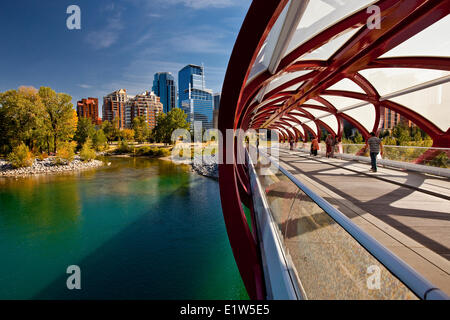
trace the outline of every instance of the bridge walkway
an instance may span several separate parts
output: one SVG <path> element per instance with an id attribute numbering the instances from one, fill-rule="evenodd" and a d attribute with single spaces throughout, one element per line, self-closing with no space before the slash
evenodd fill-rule
<path id="1" fill-rule="evenodd" d="M 380 167 L 377 173 L 371 173 L 369 164 L 335 158 L 329 159 L 322 156 L 312 157 L 305 152 L 280 149 L 279 164 L 343 213 L 364 230 L 430 281 L 437 284 L 446 293 L 450 295 L 450 179 L 441 177 L 389 168 Z"/>

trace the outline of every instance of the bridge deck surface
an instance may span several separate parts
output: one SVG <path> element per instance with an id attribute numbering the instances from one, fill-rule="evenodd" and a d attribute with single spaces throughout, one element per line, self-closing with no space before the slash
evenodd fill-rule
<path id="1" fill-rule="evenodd" d="M 379 168 L 377 173 L 371 173 L 369 165 L 352 161 L 333 158 L 329 159 L 320 156 L 312 157 L 303 152 L 280 149 L 280 164 L 321 196 L 354 221 L 358 225 L 434 284 L 450 295 L 450 179 L 412 172 L 383 168 Z"/>

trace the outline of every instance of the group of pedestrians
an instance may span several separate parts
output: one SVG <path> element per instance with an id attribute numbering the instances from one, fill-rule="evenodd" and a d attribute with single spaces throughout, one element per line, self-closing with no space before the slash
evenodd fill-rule
<path id="1" fill-rule="evenodd" d="M 377 172 L 377 158 L 380 153 L 383 157 L 383 147 L 382 140 L 376 136 L 375 132 L 371 132 L 368 140 L 367 138 L 366 144 L 363 150 L 365 152 L 369 150 L 371 161 L 371 167 L 370 172 Z M 330 134 L 328 134 L 325 141 L 326 147 L 326 158 L 333 158 L 336 146 L 339 144 L 340 140 Z M 317 156 L 319 148 L 319 143 L 318 138 L 314 138 L 311 142 L 310 156 Z"/>
<path id="2" fill-rule="evenodd" d="M 326 156 L 327 158 L 334 157 L 335 148 L 339 142 L 338 138 L 334 137 L 330 134 L 328 134 L 326 140 L 325 139 L 326 149 Z M 310 154 L 314 156 L 317 156 L 319 148 L 319 143 L 318 138 L 314 138 L 311 142 L 311 147 Z"/>

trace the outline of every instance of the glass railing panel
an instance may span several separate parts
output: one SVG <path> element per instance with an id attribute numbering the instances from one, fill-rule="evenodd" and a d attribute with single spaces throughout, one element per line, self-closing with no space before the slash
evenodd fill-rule
<path id="1" fill-rule="evenodd" d="M 423 158 L 422 165 L 432 166 L 444 168 L 450 168 L 450 148 L 437 148 L 426 146 L 398 146 L 387 145 L 383 146 L 383 154 L 382 159 L 410 163 L 414 163 L 428 151 L 428 156 Z M 339 153 L 353 155 L 357 155 L 365 146 L 365 144 L 339 144 L 335 146 L 335 155 L 336 157 Z M 310 144 L 306 143 L 298 142 L 294 150 L 301 150 L 307 152 L 310 150 Z M 326 145 L 322 141 L 319 145 L 319 151 L 326 151 Z M 369 149 L 358 155 L 362 156 L 369 157 Z M 280 145 L 280 148 L 289 149 L 289 143 L 285 143 Z"/>
<path id="2" fill-rule="evenodd" d="M 268 169 L 267 165 L 264 170 L 260 164 L 257 168 L 260 182 L 264 190 L 267 201 L 271 209 L 273 218 L 277 225 L 280 233 L 281 233 L 287 223 L 288 215 L 299 190 L 297 186 L 290 181 L 287 177 L 280 172 L 273 174 L 268 174 Z"/>
<path id="3" fill-rule="evenodd" d="M 417 299 L 416 295 L 411 291 L 373 256 L 342 227 L 337 223 L 307 195 L 302 191 L 285 175 L 280 171 L 269 174 L 266 169 L 262 175 L 261 167 L 257 164 L 256 171 L 265 192 L 272 215 L 278 226 L 277 232 L 283 244 L 285 252 L 293 265 L 292 275 L 308 299 Z"/>

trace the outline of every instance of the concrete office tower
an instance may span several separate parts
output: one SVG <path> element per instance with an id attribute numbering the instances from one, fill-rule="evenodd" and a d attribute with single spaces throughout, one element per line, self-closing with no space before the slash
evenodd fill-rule
<path id="1" fill-rule="evenodd" d="M 104 97 L 103 98 L 103 121 L 109 120 L 107 121 L 113 122 L 116 117 L 119 121 L 119 128 L 126 128 L 125 121 L 125 110 L 126 104 L 128 100 L 126 89 L 120 89 L 113 92 Z"/>
<path id="2" fill-rule="evenodd" d="M 94 124 L 99 125 L 100 125 L 102 121 L 99 117 L 98 106 L 98 98 L 94 98 L 90 97 L 86 99 L 83 99 L 77 102 L 77 114 L 78 118 L 82 118 L 82 117 L 91 119 Z"/>
<path id="3" fill-rule="evenodd" d="M 153 129 L 156 125 L 156 118 L 159 113 L 163 112 L 163 105 L 160 101 L 160 98 L 153 92 L 144 91 L 146 92 L 139 94 L 133 97 L 130 97 L 126 105 L 125 118 L 125 124 L 127 128 L 132 128 L 133 118 L 140 116 L 145 116 L 150 129 Z"/>
<path id="4" fill-rule="evenodd" d="M 176 107 L 176 89 L 175 82 L 174 78 L 170 72 L 166 72 L 155 73 L 154 77 L 152 90 L 160 99 L 160 100 L 163 105 L 163 110 L 165 114 L 172 109 Z"/>
<path id="5" fill-rule="evenodd" d="M 179 90 L 179 107 L 183 109 L 188 116 L 188 120 L 191 124 L 192 128 L 194 121 L 201 121 L 204 129 L 208 129 L 213 127 L 213 105 L 212 90 L 206 88 L 205 83 L 204 70 L 203 66 L 199 66 L 190 64 L 181 69 L 178 74 Z"/>

